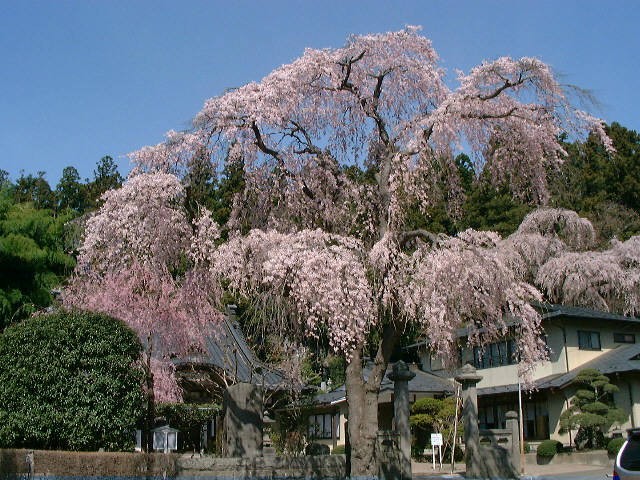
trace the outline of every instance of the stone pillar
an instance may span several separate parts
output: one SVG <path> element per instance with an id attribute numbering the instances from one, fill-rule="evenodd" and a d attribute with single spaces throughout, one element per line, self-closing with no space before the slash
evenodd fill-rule
<path id="1" fill-rule="evenodd" d="M 224 450 L 227 457 L 253 457 L 262 456 L 263 440 L 263 410 L 262 393 L 260 389 L 254 385 L 247 383 L 240 383 L 230 387 L 225 391 L 223 400 L 224 408 Z"/>
<path id="2" fill-rule="evenodd" d="M 402 479 L 411 479 L 411 435 L 409 422 L 410 410 L 409 392 L 408 381 L 415 377 L 415 373 L 410 371 L 405 362 L 401 360 L 394 364 L 392 371 L 387 377 L 394 382 L 394 410 L 395 430 L 399 434 L 400 452 L 400 473 Z"/>
<path id="3" fill-rule="evenodd" d="M 512 464 L 516 472 L 521 472 L 520 439 L 520 432 L 517 412 L 513 411 L 509 411 L 505 413 L 506 421 L 506 429 L 510 431 L 512 440 L 511 444 L 510 455 Z"/>
<path id="4" fill-rule="evenodd" d="M 462 386 L 462 400 L 463 404 L 462 411 L 464 430 L 466 473 L 467 478 L 481 478 L 483 461 L 480 452 L 478 420 L 477 394 L 476 385 L 483 378 L 476 371 L 472 365 L 467 363 L 462 368 L 459 373 L 455 378 Z"/>

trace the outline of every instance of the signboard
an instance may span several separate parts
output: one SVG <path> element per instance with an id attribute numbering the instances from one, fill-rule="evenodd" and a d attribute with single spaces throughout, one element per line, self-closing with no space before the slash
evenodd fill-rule
<path id="1" fill-rule="evenodd" d="M 442 455 L 443 437 L 441 433 L 431 433 L 431 438 L 432 451 L 433 467 L 434 471 L 436 467 L 436 446 L 438 451 L 439 457 L 439 465 L 442 470 Z"/>
<path id="2" fill-rule="evenodd" d="M 168 453 L 172 450 L 177 450 L 177 438 L 178 430 L 170 427 L 167 425 L 165 426 L 159 427 L 152 430 L 153 436 L 153 446 L 154 450 L 160 451 L 164 451 L 164 453 Z"/>

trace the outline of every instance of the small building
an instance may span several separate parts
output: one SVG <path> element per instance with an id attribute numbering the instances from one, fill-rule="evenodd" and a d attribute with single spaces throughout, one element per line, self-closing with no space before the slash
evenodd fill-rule
<path id="1" fill-rule="evenodd" d="M 153 450 L 168 453 L 177 450 L 178 446 L 178 436 L 179 430 L 172 428 L 168 425 L 165 425 L 152 429 L 153 441 Z"/>
<path id="2" fill-rule="evenodd" d="M 200 353 L 174 359 L 178 381 L 184 392 L 185 402 L 205 404 L 216 403 L 224 406 L 225 393 L 229 387 L 240 384 L 251 384 L 260 388 L 267 400 L 264 406 L 268 410 L 278 401 L 281 392 L 292 387 L 283 373 L 259 360 L 248 344 L 239 324 L 235 305 L 228 305 L 224 318 L 218 323 L 207 326 L 204 335 L 204 349 Z M 224 427 L 221 415 L 203 425 L 200 440 L 200 449 L 205 450 L 215 444 L 218 451 L 223 448 L 222 433 Z"/>
<path id="3" fill-rule="evenodd" d="M 523 394 L 524 440 L 541 440 L 551 438 L 569 445 L 575 432 L 560 433 L 559 421 L 561 413 L 567 409 L 576 389 L 572 382 L 582 369 L 593 368 L 607 375 L 620 391 L 613 396 L 616 406 L 629 413 L 628 420 L 621 428 L 640 427 L 640 342 L 640 319 L 596 310 L 557 305 L 541 305 L 541 309 L 546 342 L 550 350 L 550 358 L 535 369 L 533 376 L 535 389 Z M 480 428 L 504 428 L 506 411 L 518 409 L 518 388 L 519 382 L 516 360 L 513 356 L 516 347 L 513 338 L 507 337 L 484 347 L 471 349 L 463 348 L 460 354 L 460 364 L 472 363 L 483 378 L 478 384 L 478 415 Z M 423 369 L 444 378 L 452 378 L 453 374 L 444 369 L 441 360 L 429 353 L 422 344 L 416 344 Z M 462 330 L 457 334 L 462 340 L 466 335 L 466 331 Z"/>

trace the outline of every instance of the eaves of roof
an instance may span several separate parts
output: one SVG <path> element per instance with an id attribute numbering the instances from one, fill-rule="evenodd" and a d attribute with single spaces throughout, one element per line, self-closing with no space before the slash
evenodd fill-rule
<path id="1" fill-rule="evenodd" d="M 543 321 L 561 317 L 612 321 L 621 322 L 627 322 L 640 324 L 640 318 L 622 315 L 614 313 L 578 307 L 546 303 L 539 303 L 537 302 L 532 305 L 541 313 Z M 510 327 L 519 323 L 519 319 L 510 316 L 505 318 L 505 326 Z M 456 330 L 456 337 L 461 338 L 466 337 L 469 332 L 469 328 L 461 328 Z M 428 341 L 422 341 L 404 347 L 405 351 L 410 349 L 426 345 Z M 485 329 L 480 328 L 477 332 L 482 333 Z"/>
<path id="2" fill-rule="evenodd" d="M 543 319 L 548 319 L 558 317 L 563 317 L 587 319 L 594 319 L 601 320 L 640 323 L 640 318 L 613 313 L 604 311 L 564 305 L 550 304 L 539 304 L 538 307 L 542 314 Z"/>
<path id="3" fill-rule="evenodd" d="M 606 375 L 636 371 L 640 373 L 640 343 L 620 346 L 603 354 L 596 358 L 573 369 L 566 373 L 543 378 L 537 381 L 536 385 L 538 389 L 557 388 L 564 388 L 569 385 L 582 370 L 589 369 L 595 369 Z"/>
<path id="4" fill-rule="evenodd" d="M 408 383 L 409 393 L 427 393 L 440 394 L 453 393 L 455 390 L 455 382 L 449 379 L 441 377 L 425 371 L 414 369 L 410 369 L 416 375 Z M 317 394 L 314 398 L 316 404 L 321 405 L 334 405 L 346 401 L 347 397 L 345 386 L 343 385 L 330 392 L 324 392 Z M 390 365 L 387 369 L 380 386 L 380 393 L 394 390 L 394 382 L 388 378 L 387 374 L 391 373 L 392 366 Z M 371 371 L 372 367 L 370 363 L 367 363 L 364 368 L 363 374 L 366 379 Z"/>

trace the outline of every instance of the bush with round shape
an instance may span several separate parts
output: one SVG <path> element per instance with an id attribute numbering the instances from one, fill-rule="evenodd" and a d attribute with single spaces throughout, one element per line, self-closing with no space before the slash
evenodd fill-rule
<path id="1" fill-rule="evenodd" d="M 6 329 L 0 337 L 0 447 L 77 450 L 113 450 L 132 449 L 135 429 L 143 416 L 142 370 L 139 364 L 141 345 L 135 333 L 122 322 L 102 314 L 77 311 L 61 311 L 30 318 L 21 323 Z"/>
<path id="2" fill-rule="evenodd" d="M 541 442 L 537 448 L 537 456 L 547 458 L 553 457 L 557 453 L 562 451 L 563 447 L 562 443 L 558 441 L 554 440 L 546 440 Z"/>
<path id="3" fill-rule="evenodd" d="M 625 441 L 625 438 L 621 437 L 617 437 L 619 438 L 614 438 L 609 441 L 607 445 L 607 452 L 611 455 L 617 455 L 620 449 Z"/>

